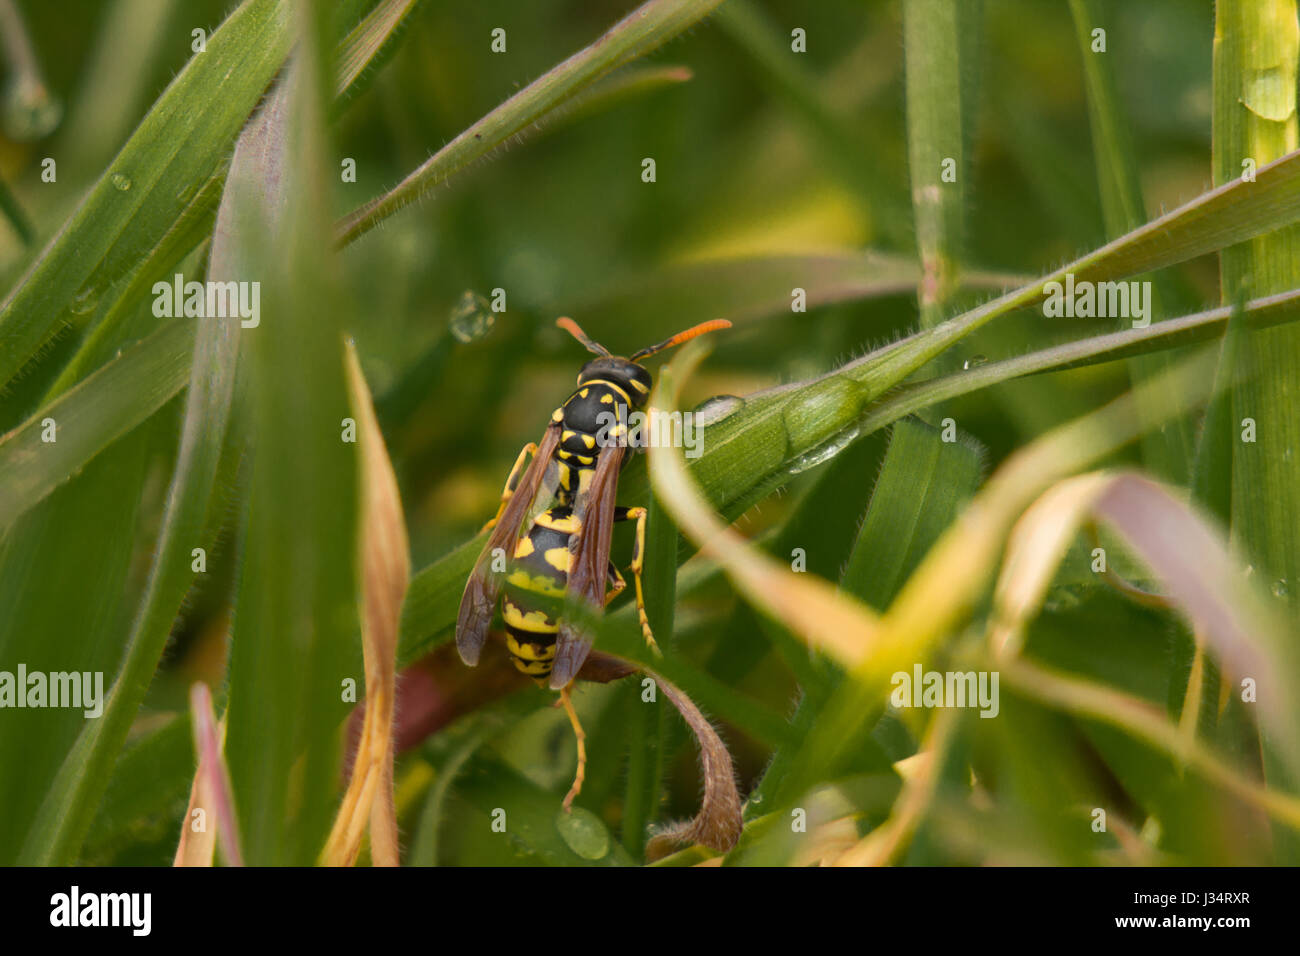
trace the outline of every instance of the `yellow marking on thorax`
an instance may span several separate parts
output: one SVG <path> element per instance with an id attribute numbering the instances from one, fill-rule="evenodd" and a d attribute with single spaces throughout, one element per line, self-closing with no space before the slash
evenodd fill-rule
<path id="1" fill-rule="evenodd" d="M 535 549 L 533 541 L 528 537 L 523 537 L 517 542 L 514 554 L 514 558 L 522 558 L 531 555 Z"/>
<path id="2" fill-rule="evenodd" d="M 625 404 L 632 405 L 631 400 L 626 391 L 618 384 L 609 380 L 593 379 L 588 382 L 588 384 L 601 384 L 606 386 L 618 393 L 622 398 Z M 602 402 L 610 401 L 609 397 L 602 397 Z M 585 390 L 582 397 L 585 397 Z"/>
<path id="3" fill-rule="evenodd" d="M 562 518 L 555 518 L 547 512 L 543 512 L 535 519 L 535 523 L 539 526 L 563 533 L 572 534 L 580 530 L 581 524 L 576 516 L 572 515 Z"/>

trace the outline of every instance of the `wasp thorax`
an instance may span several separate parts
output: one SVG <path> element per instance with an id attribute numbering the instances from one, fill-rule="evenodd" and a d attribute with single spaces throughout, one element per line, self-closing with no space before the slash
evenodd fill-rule
<path id="1" fill-rule="evenodd" d="M 604 381 L 615 385 L 625 393 L 634 407 L 638 407 L 644 404 L 649 395 L 652 383 L 651 376 L 645 368 L 627 358 L 602 356 L 587 363 L 579 373 L 577 384 L 581 385 L 596 381 Z"/>

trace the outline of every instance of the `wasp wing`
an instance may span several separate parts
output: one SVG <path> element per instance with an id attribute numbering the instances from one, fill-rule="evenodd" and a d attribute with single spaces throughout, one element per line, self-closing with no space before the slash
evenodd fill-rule
<path id="1" fill-rule="evenodd" d="M 588 492 L 575 503 L 575 513 L 579 516 L 580 530 L 570 541 L 571 558 L 567 584 L 567 596 L 597 609 L 604 608 L 608 567 L 614 521 L 618 476 L 627 447 L 617 444 L 607 446 L 600 452 Z M 562 689 L 572 681 L 582 666 L 591 648 L 592 640 L 578 624 L 562 618 L 559 627 L 556 652 L 550 679 L 550 688 Z"/>
<path id="2" fill-rule="evenodd" d="M 560 424 L 553 422 L 547 429 L 537 451 L 502 512 L 465 586 L 456 624 L 456 642 L 461 659 L 470 667 L 477 663 L 494 614 L 502 578 L 502 572 L 492 570 L 493 553 L 498 549 L 505 549 L 507 558 L 511 557 L 524 520 L 527 516 L 548 472 L 551 460 L 559 443 Z"/>

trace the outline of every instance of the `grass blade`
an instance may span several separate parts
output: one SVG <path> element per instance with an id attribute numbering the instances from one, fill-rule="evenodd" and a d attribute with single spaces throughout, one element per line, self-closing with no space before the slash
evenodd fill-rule
<path id="1" fill-rule="evenodd" d="M 1101 0 L 1069 0 L 1084 65 L 1089 114 L 1104 217 L 1108 236 L 1117 236 L 1139 227 L 1146 217 L 1136 153 L 1121 106 L 1113 64 L 1116 53 L 1093 51 L 1093 31 L 1102 30 L 1104 35 L 1118 37 L 1108 28 Z M 1164 428 L 1148 430 L 1141 439 L 1145 463 L 1165 480 L 1180 481 L 1187 475 L 1192 456 L 1191 422 L 1184 420 L 1172 420 L 1157 408 L 1141 410 L 1145 418 L 1166 421 Z M 1167 355 L 1132 358 L 1128 363 L 1132 381 L 1140 382 L 1167 369 L 1174 358 Z M 1172 298 L 1163 277 L 1144 277 L 1140 279 L 1152 282 L 1149 306 L 1154 320 Z M 1163 396 L 1154 395 L 1152 401 L 1163 402 Z"/>
<path id="2" fill-rule="evenodd" d="M 160 98 L 70 220 L 0 306 L 0 387 L 7 383 L 45 344 L 68 327 L 78 328 L 109 286 L 135 266 L 141 250 L 152 246 L 172 227 L 191 199 L 193 184 L 205 181 L 217 167 L 285 57 L 288 47 L 283 4 L 274 0 L 247 0 L 212 35 L 203 54 L 195 56 Z"/>
<path id="3" fill-rule="evenodd" d="M 457 136 L 389 192 L 369 202 L 346 216 L 337 228 L 340 243 L 347 244 L 407 204 L 414 202 L 452 175 L 517 136 L 605 74 L 645 54 L 693 25 L 717 7 L 722 0 L 648 0 L 598 39 L 533 82 Z"/>
<path id="4" fill-rule="evenodd" d="M 282 92 L 288 105 L 274 142 L 284 173 L 267 182 L 270 227 L 244 236 L 261 267 L 264 321 L 246 336 L 253 459 L 244 551 L 237 591 L 230 661 L 227 753 L 248 861 L 252 865 L 306 865 L 317 861 L 337 806 L 341 754 L 339 729 L 351 710 L 342 682 L 361 671 L 357 621 L 357 455 L 344 430 L 349 408 L 342 330 L 347 299 L 337 283 L 328 245 L 329 147 L 323 131 L 331 79 L 322 50 L 321 8 L 305 2 L 297 6 L 299 46 Z"/>
<path id="5" fill-rule="evenodd" d="M 1300 330 L 1283 328 L 1244 335 L 1236 352 L 1232 416 L 1235 427 L 1244 428 L 1248 418 L 1260 429 L 1257 442 L 1235 441 L 1232 468 L 1232 529 L 1256 570 L 1291 617 L 1293 635 L 1300 631 L 1300 470 L 1300 419 L 1297 415 L 1296 368 L 1300 366 Z M 1296 105 L 1300 33 L 1295 0 L 1225 0 L 1216 5 L 1213 77 L 1213 164 L 1216 183 L 1241 175 L 1245 163 L 1263 164 L 1296 149 L 1300 134 Z M 1221 290 L 1225 304 L 1300 286 L 1300 226 L 1293 225 L 1225 250 L 1220 254 Z M 1296 792 L 1300 778 L 1286 772 L 1273 740 L 1265 733 L 1263 747 L 1266 775 L 1274 785 Z M 1300 857 L 1300 842 L 1290 835 L 1282 857 L 1292 862 Z"/>

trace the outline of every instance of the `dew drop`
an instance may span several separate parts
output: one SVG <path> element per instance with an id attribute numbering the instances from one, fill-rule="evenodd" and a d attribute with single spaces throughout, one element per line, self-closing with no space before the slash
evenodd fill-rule
<path id="1" fill-rule="evenodd" d="M 964 361 L 963 366 L 963 370 L 970 370 L 981 366 L 987 364 L 988 360 L 987 356 L 981 354 L 977 354 Z"/>
<path id="2" fill-rule="evenodd" d="M 1274 596 L 1280 598 L 1286 598 L 1289 593 L 1289 589 L 1287 581 L 1283 578 L 1279 578 L 1278 580 L 1274 581 L 1271 587 L 1271 591 Z"/>
<path id="3" fill-rule="evenodd" d="M 3 128 L 11 139 L 20 142 L 28 142 L 41 139 L 50 134 L 58 126 L 63 114 L 62 104 L 39 80 L 28 76 L 21 76 L 13 81 L 5 92 L 0 113 L 3 117 Z"/>
<path id="4" fill-rule="evenodd" d="M 610 839 L 608 831 L 598 817 L 589 811 L 579 807 L 573 807 L 571 813 L 560 812 L 556 819 L 556 828 L 567 845 L 577 854 L 585 859 L 600 860 L 608 854 L 610 846 Z"/>
<path id="5" fill-rule="evenodd" d="M 851 427 L 837 434 L 831 439 L 796 457 L 787 468 L 791 474 L 798 474 L 820 465 L 836 456 L 858 437 L 859 431 L 856 427 Z"/>
<path id="6" fill-rule="evenodd" d="M 130 190 L 133 184 L 129 176 L 119 172 L 113 172 L 110 178 L 112 185 L 118 190 L 124 192 Z"/>
<path id="7" fill-rule="evenodd" d="M 485 297 L 467 289 L 451 312 L 449 320 L 449 330 L 457 341 L 467 344 L 483 338 L 494 327 L 495 317 Z"/>
<path id="8" fill-rule="evenodd" d="M 84 288 L 74 296 L 69 305 L 70 310 L 77 315 L 85 315 L 90 313 L 97 307 L 100 291 L 97 287 L 91 285 Z"/>
<path id="9" fill-rule="evenodd" d="M 720 395 L 709 398 L 694 411 L 694 418 L 695 424 L 703 426 L 715 423 L 726 418 L 743 406 L 745 400 L 733 395 Z"/>

